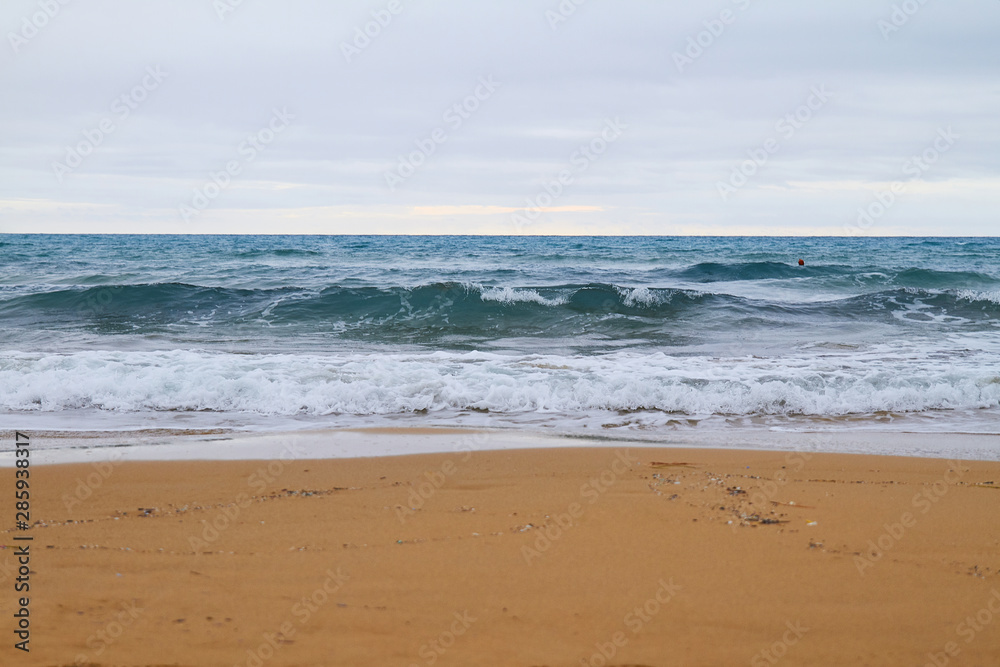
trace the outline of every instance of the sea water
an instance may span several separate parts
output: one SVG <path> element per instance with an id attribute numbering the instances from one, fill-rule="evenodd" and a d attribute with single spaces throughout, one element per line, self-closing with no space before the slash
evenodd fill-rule
<path id="1" fill-rule="evenodd" d="M 861 429 L 1000 434 L 1000 239 L 966 238 L 203 236 L 0 235 L 0 427 L 41 429 L 230 428 L 257 430 L 365 426 L 487 426 L 538 429 L 562 433 L 611 434 L 738 428 L 802 431 Z"/>

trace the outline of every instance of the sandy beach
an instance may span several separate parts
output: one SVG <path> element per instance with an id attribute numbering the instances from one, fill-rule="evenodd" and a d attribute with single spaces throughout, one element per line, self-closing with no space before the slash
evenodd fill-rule
<path id="1" fill-rule="evenodd" d="M 328 460 L 130 462 L 34 466 L 30 655 L 13 650 L 10 594 L 0 600 L 7 627 L 0 663 L 29 665 L 546 665 L 550 666 L 607 665 L 994 665 L 1000 662 L 1000 463 L 855 455 L 652 448 L 567 448 Z M 0 577 L 8 588 L 18 572 L 10 529 L 0 552 Z M 0 476 L 0 494 L 13 498 L 13 470 Z"/>
<path id="2" fill-rule="evenodd" d="M 0 1 L 3 32 L 0 199 L 0 667 L 1000 667 L 1000 124 L 998 2 L 727 0 L 715 2 L 197 0 L 166 2 Z"/>

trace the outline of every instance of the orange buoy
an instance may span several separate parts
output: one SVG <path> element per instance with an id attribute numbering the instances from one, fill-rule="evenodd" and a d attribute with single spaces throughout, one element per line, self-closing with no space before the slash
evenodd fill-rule
<path id="1" fill-rule="evenodd" d="M 800 266 L 804 266 L 805 263 L 803 259 L 799 259 L 798 261 L 798 265 Z"/>

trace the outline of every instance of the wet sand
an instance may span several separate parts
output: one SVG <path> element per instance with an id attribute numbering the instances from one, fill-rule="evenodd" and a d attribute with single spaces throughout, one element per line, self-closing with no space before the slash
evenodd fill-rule
<path id="1" fill-rule="evenodd" d="M 31 653 L 13 650 L 16 561 L 12 530 L 4 531 L 0 562 L 0 612 L 6 620 L 0 662 L 5 665 L 550 665 L 1000 665 L 1000 462 L 727 450 L 566 448 L 329 460 L 141 462 L 36 466 L 32 468 Z M 0 497 L 13 499 L 14 471 L 0 471 Z"/>

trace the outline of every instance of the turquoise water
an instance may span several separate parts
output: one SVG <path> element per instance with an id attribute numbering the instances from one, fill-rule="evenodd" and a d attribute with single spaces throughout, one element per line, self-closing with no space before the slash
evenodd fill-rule
<path id="1" fill-rule="evenodd" d="M 86 428 L 146 425 L 270 428 L 403 422 L 640 430 L 739 425 L 799 429 L 850 427 L 1000 432 L 1000 239 L 925 238 L 451 237 L 71 236 L 3 235 L 0 243 L 0 424 Z"/>

